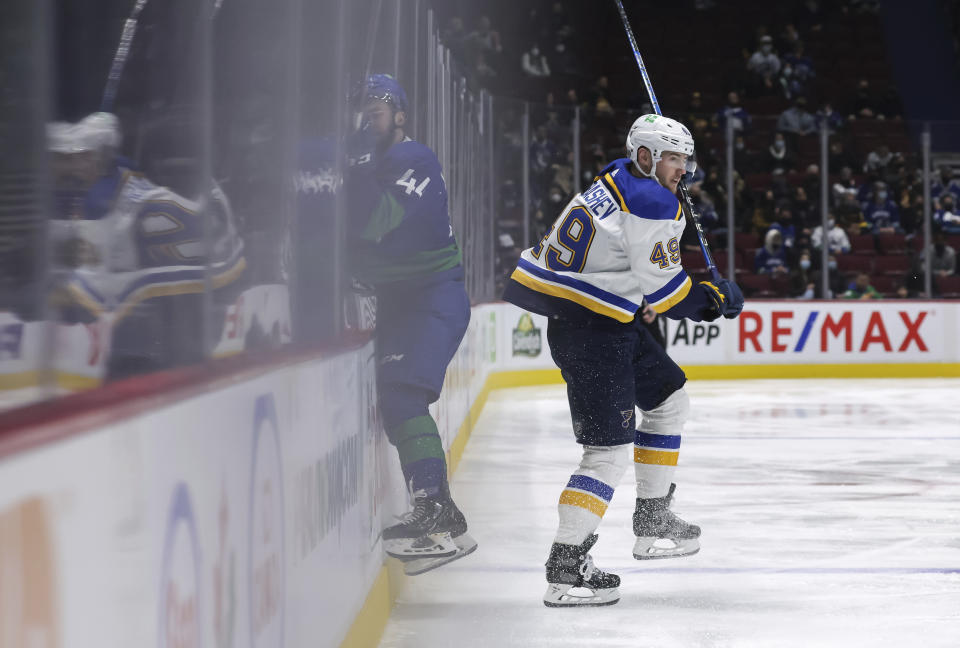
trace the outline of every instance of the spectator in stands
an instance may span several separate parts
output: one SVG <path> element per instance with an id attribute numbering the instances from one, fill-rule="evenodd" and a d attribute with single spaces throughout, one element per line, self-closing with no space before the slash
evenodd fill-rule
<path id="1" fill-rule="evenodd" d="M 828 216 L 827 243 L 829 252 L 834 255 L 845 254 L 849 252 L 851 248 L 850 242 L 846 232 L 837 224 L 832 212 Z M 815 250 L 821 250 L 823 243 L 823 228 L 821 224 L 813 229 L 811 236 L 811 244 Z"/>
<path id="2" fill-rule="evenodd" d="M 944 232 L 936 232 L 933 237 L 933 241 L 929 247 L 925 250 L 922 256 L 922 263 L 925 270 L 926 261 L 929 257 L 931 264 L 931 270 L 934 275 L 940 277 L 955 275 L 957 266 L 956 251 L 946 243 Z"/>
<path id="3" fill-rule="evenodd" d="M 707 113 L 706 109 L 703 104 L 701 91 L 692 91 L 690 97 L 687 111 L 683 124 L 692 124 L 697 120 L 704 117 Z"/>
<path id="4" fill-rule="evenodd" d="M 835 298 L 843 295 L 847 288 L 848 283 L 844 277 L 843 273 L 838 271 L 838 263 L 836 257 L 832 254 L 828 256 L 828 262 L 827 266 L 828 270 L 828 298 Z"/>
<path id="5" fill-rule="evenodd" d="M 944 193 L 939 201 L 939 206 L 935 211 L 933 215 L 934 224 L 942 231 L 951 234 L 960 234 L 960 213 L 957 209 L 955 200 L 952 194 Z"/>
<path id="6" fill-rule="evenodd" d="M 725 223 L 720 223 L 719 216 L 715 208 L 713 197 L 706 193 L 703 189 L 703 183 L 695 183 L 690 186 L 689 191 L 692 202 L 693 201 L 695 211 L 699 214 L 701 225 L 706 233 L 722 233 L 726 231 Z"/>
<path id="7" fill-rule="evenodd" d="M 802 44 L 802 39 L 799 32 L 794 24 L 788 23 L 785 27 L 779 38 L 780 51 L 793 52 L 798 44 Z"/>
<path id="8" fill-rule="evenodd" d="M 488 16 L 481 16 L 478 22 L 478 27 L 467 36 L 467 41 L 484 53 L 494 54 L 498 54 L 502 52 L 502 47 L 499 32 L 491 28 L 491 23 Z"/>
<path id="9" fill-rule="evenodd" d="M 871 233 L 877 234 L 882 233 L 892 233 L 898 230 L 900 226 L 899 210 L 896 204 L 889 196 L 886 183 L 877 181 L 873 195 L 873 199 L 863 207 L 864 217 Z"/>
<path id="10" fill-rule="evenodd" d="M 855 195 L 845 194 L 836 209 L 836 213 L 839 225 L 847 232 L 849 236 L 857 236 L 864 232 L 868 227 L 863 214 L 862 208 L 860 203 Z"/>
<path id="11" fill-rule="evenodd" d="M 776 204 L 777 200 L 772 189 L 767 188 L 761 195 L 754 208 L 752 220 L 753 229 L 758 232 L 767 231 L 775 218 Z"/>
<path id="12" fill-rule="evenodd" d="M 741 134 L 736 134 L 734 142 L 734 167 L 736 171 L 744 175 L 756 172 L 759 170 L 757 155 L 750 149 L 746 145 L 745 137 Z"/>
<path id="13" fill-rule="evenodd" d="M 866 272 L 857 273 L 855 280 L 848 287 L 842 297 L 846 299 L 856 299 L 861 300 L 880 299 L 881 295 L 870 283 L 870 277 Z"/>
<path id="14" fill-rule="evenodd" d="M 776 230 L 780 232 L 782 236 L 781 240 L 784 248 L 791 252 L 794 247 L 797 236 L 797 228 L 795 222 L 794 215 L 789 202 L 785 200 L 777 209 L 775 215 L 775 219 L 771 226 L 771 230 Z"/>
<path id="15" fill-rule="evenodd" d="M 838 170 L 842 173 L 845 166 L 850 168 L 850 177 L 852 177 L 852 170 L 860 167 L 855 157 L 847 151 L 843 141 L 839 138 L 834 137 L 830 141 L 828 155 L 828 162 L 829 168 L 832 172 Z"/>
<path id="16" fill-rule="evenodd" d="M 794 168 L 796 161 L 796 156 L 788 146 L 786 139 L 783 134 L 778 132 L 774 136 L 773 141 L 764 154 L 762 166 L 766 172 L 773 173 L 779 170 L 782 173 L 786 173 Z"/>
<path id="17" fill-rule="evenodd" d="M 474 67 L 477 77 L 481 79 L 490 79 L 497 76 L 496 70 L 489 64 L 486 53 L 478 52 L 476 56 L 475 65 Z"/>
<path id="18" fill-rule="evenodd" d="M 863 167 L 865 173 L 879 177 L 881 176 L 885 169 L 894 159 L 894 153 L 890 151 L 889 145 L 885 143 L 880 143 L 877 149 L 869 152 Z"/>
<path id="19" fill-rule="evenodd" d="M 909 186 L 902 189 L 901 194 L 901 199 L 899 204 L 901 220 L 901 226 L 905 233 L 909 235 L 915 232 L 923 221 L 923 208 L 924 202 L 922 190 L 916 191 L 914 187 Z"/>
<path id="20" fill-rule="evenodd" d="M 579 71 L 577 58 L 574 56 L 569 45 L 562 40 L 554 44 L 553 49 L 554 50 L 552 55 L 555 61 L 555 67 L 559 74 L 572 76 L 578 74 Z"/>
<path id="21" fill-rule="evenodd" d="M 714 123 L 721 133 L 725 133 L 727 119 L 732 119 L 733 129 L 736 132 L 742 132 L 749 127 L 751 120 L 750 116 L 740 103 L 739 93 L 732 91 L 727 94 L 727 104 L 717 112 L 714 118 Z"/>
<path id="22" fill-rule="evenodd" d="M 776 82 L 782 66 L 780 59 L 774 50 L 771 36 L 765 35 L 760 38 L 760 46 L 750 57 L 747 62 L 747 70 L 749 74 L 750 85 L 756 95 L 765 95 L 774 94 L 777 88 Z"/>
<path id="23" fill-rule="evenodd" d="M 810 252 L 805 250 L 800 253 L 797 265 L 790 273 L 791 287 L 791 295 L 798 299 L 803 299 L 807 300 L 819 297 L 819 283 L 818 273 L 814 270 Z"/>
<path id="24" fill-rule="evenodd" d="M 861 79 L 858 83 L 856 92 L 848 112 L 849 119 L 863 118 L 870 119 L 875 117 L 877 113 L 877 101 L 873 94 L 868 79 Z"/>
<path id="25" fill-rule="evenodd" d="M 523 54 L 521 62 L 524 73 L 531 77 L 546 77 L 550 76 L 550 68 L 546 57 L 540 50 L 538 45 L 534 44 L 528 51 Z"/>
<path id="26" fill-rule="evenodd" d="M 452 55 L 459 60 L 466 60 L 466 48 L 467 34 L 464 28 L 462 17 L 454 16 L 449 21 L 441 37 L 441 39 L 450 50 Z"/>
<path id="27" fill-rule="evenodd" d="M 800 182 L 800 186 L 804 191 L 804 200 L 807 200 L 807 209 L 810 209 L 809 201 L 819 201 L 821 185 L 821 177 L 819 165 L 811 163 L 806 168 Z M 800 200 L 796 195 L 794 200 Z"/>
<path id="28" fill-rule="evenodd" d="M 842 203 L 845 196 L 850 196 L 856 199 L 858 191 L 858 185 L 850 167 L 846 166 L 841 167 L 839 177 L 831 188 L 834 206 L 838 206 Z"/>
<path id="29" fill-rule="evenodd" d="M 816 117 L 816 125 L 819 130 L 825 122 L 827 126 L 828 132 L 832 135 L 842 128 L 844 121 L 843 116 L 833 108 L 831 102 L 825 102 L 817 112 Z M 840 149 L 842 152 L 843 146 L 842 141 L 838 140 L 831 141 L 830 152 L 832 155 L 834 143 L 840 144 Z"/>
<path id="30" fill-rule="evenodd" d="M 796 99 L 791 107 L 783 111 L 778 119 L 776 129 L 780 132 L 793 134 L 799 136 L 811 134 L 817 131 L 816 118 L 806 108 L 807 104 L 806 99 L 801 96 Z"/>
<path id="31" fill-rule="evenodd" d="M 960 178 L 953 177 L 953 171 L 951 167 L 947 165 L 943 165 L 932 175 L 931 189 L 930 193 L 932 198 L 937 199 L 944 193 L 949 193 L 953 195 L 954 199 L 960 198 Z"/>
<path id="32" fill-rule="evenodd" d="M 788 273 L 788 263 L 783 243 L 783 237 L 780 230 L 772 228 L 765 234 L 764 246 L 757 250 L 754 261 L 754 271 L 758 274 L 782 275 Z"/>
<path id="33" fill-rule="evenodd" d="M 779 76 L 779 80 L 784 96 L 788 99 L 805 95 L 815 75 L 812 59 L 805 54 L 802 42 L 796 44 L 790 52 L 784 56 L 782 69 Z"/>

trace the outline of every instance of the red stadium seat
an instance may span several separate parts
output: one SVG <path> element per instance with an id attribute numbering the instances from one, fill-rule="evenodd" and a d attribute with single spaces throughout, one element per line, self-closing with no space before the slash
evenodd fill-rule
<path id="1" fill-rule="evenodd" d="M 736 232 L 734 239 L 735 249 L 743 255 L 753 254 L 757 248 L 761 247 L 762 241 L 760 235 L 753 233 Z"/>
<path id="2" fill-rule="evenodd" d="M 941 298 L 960 298 L 960 276 L 955 275 L 944 277 L 935 277 L 935 286 Z"/>
<path id="3" fill-rule="evenodd" d="M 885 297 L 894 296 L 897 286 L 903 283 L 903 276 L 885 275 L 876 275 L 871 278 L 870 284 L 879 292 L 884 294 Z"/>
<path id="4" fill-rule="evenodd" d="M 684 268 L 687 273 L 702 272 L 706 271 L 706 263 L 703 255 L 699 252 L 683 252 L 681 255 L 681 262 Z"/>
<path id="5" fill-rule="evenodd" d="M 864 255 L 842 255 L 837 258 L 838 268 L 841 272 L 849 274 L 864 272 L 869 274 L 873 272 L 873 257 Z"/>
<path id="6" fill-rule="evenodd" d="M 873 258 L 874 272 L 877 274 L 896 275 L 900 275 L 904 274 L 910 270 L 911 262 L 910 258 L 905 255 L 886 255 L 882 256 L 877 256 Z"/>
<path id="7" fill-rule="evenodd" d="M 875 255 L 876 253 L 875 238 L 870 234 L 862 234 L 850 237 L 851 249 L 851 253 L 855 255 Z"/>
<path id="8" fill-rule="evenodd" d="M 893 233 L 879 234 L 877 240 L 878 246 L 882 254 L 890 255 L 891 254 L 905 254 L 908 248 L 905 234 Z"/>
<path id="9" fill-rule="evenodd" d="M 771 297 L 775 296 L 771 279 L 770 274 L 754 274 L 750 273 L 738 278 L 737 282 L 747 297 Z"/>

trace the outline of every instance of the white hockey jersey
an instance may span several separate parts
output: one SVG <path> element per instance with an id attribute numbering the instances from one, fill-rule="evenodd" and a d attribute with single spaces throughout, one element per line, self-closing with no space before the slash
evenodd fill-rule
<path id="1" fill-rule="evenodd" d="M 94 319 L 108 312 L 119 320 L 140 302 L 155 297 L 203 292 L 208 281 L 214 289 L 233 283 L 242 273 L 246 265 L 243 243 L 236 230 L 229 202 L 218 186 L 214 186 L 207 211 L 211 222 L 205 226 L 199 204 L 153 182 L 129 168 L 118 166 L 114 173 L 98 182 L 86 196 L 84 213 L 78 218 L 50 220 L 50 230 L 55 257 L 56 298 L 60 305 L 71 304 L 78 320 Z M 203 239 L 208 233 L 212 239 L 209 248 Z"/>
<path id="2" fill-rule="evenodd" d="M 703 311 L 711 306 L 702 290 L 692 290 L 692 281 L 681 265 L 680 239 L 686 224 L 678 198 L 654 180 L 630 174 L 630 160 L 624 157 L 609 164 L 588 188 L 574 197 L 538 244 L 523 252 L 506 288 L 504 299 L 530 311 L 549 316 L 580 317 L 594 313 L 622 322 L 632 321 L 644 298 L 658 312 L 677 319 L 685 317 L 699 320 Z"/>

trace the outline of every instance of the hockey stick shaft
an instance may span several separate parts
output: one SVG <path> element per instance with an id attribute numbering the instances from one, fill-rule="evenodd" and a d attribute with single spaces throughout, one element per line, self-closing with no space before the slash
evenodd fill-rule
<path id="1" fill-rule="evenodd" d="M 713 258 L 699 218 L 695 211 L 684 181 L 681 179 L 678 188 L 681 195 L 681 203 L 686 214 L 694 224 L 701 250 L 709 272 L 714 280 L 720 279 L 720 275 Z M 623 5 L 622 0 L 614 0 L 616 4 L 623 25 L 654 110 L 657 115 L 662 115 L 649 75 L 639 50 L 638 45 Z"/>
<path id="2" fill-rule="evenodd" d="M 136 32 L 138 17 L 149 0 L 136 0 L 133 8 L 129 17 L 125 22 L 120 41 L 109 72 L 101 104 L 101 110 L 107 112 L 112 111 L 125 65 L 129 56 L 131 45 Z"/>

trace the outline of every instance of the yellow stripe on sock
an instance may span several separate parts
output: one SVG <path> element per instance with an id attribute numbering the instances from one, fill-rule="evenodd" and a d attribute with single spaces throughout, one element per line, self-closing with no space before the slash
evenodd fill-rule
<path id="1" fill-rule="evenodd" d="M 634 451 L 634 462 L 639 463 L 653 465 L 677 466 L 679 451 L 664 451 L 644 449 L 635 446 Z"/>
<path id="2" fill-rule="evenodd" d="M 607 508 L 607 503 L 597 497 L 584 493 L 568 490 L 564 490 L 560 497 L 559 503 L 562 505 L 576 506 L 587 510 L 602 518 Z"/>

